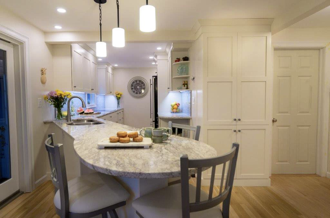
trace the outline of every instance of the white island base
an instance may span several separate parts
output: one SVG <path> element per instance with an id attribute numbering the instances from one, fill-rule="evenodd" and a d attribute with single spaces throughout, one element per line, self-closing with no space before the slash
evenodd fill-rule
<path id="1" fill-rule="evenodd" d="M 127 202 L 126 206 L 122 207 L 123 208 L 116 209 L 117 215 L 118 213 L 119 218 L 139 218 L 139 217 L 136 213 L 135 209 L 132 206 L 132 202 L 139 197 L 160 189 L 164 188 L 168 186 L 168 180 L 167 178 L 157 179 L 141 179 L 122 177 L 113 177 L 116 178 L 126 189 L 126 190 L 130 192 L 131 196 L 130 198 Z M 80 163 L 81 175 L 91 173 L 97 172 L 95 171 L 90 169 L 85 166 L 84 164 Z"/>

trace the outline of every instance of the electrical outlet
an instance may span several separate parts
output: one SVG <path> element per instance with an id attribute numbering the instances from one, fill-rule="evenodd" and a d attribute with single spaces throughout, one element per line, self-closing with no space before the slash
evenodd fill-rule
<path id="1" fill-rule="evenodd" d="M 42 108 L 42 102 L 43 104 L 42 99 L 42 98 L 38 98 L 38 108 Z"/>

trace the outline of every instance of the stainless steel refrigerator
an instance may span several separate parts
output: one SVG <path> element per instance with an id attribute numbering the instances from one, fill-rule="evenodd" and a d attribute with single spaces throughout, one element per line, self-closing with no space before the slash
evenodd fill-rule
<path id="1" fill-rule="evenodd" d="M 150 78 L 150 112 L 151 126 L 155 128 L 157 128 L 159 127 L 158 112 L 158 79 L 156 74 L 154 77 L 153 75 L 151 80 Z"/>

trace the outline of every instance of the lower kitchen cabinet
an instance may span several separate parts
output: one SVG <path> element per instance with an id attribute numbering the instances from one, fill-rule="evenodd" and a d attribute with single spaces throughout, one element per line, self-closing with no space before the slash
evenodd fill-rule
<path id="1" fill-rule="evenodd" d="M 101 117 L 100 118 L 105 120 L 117 123 L 124 124 L 124 111 L 123 109 L 118 111 L 117 111 L 106 115 Z"/>
<path id="2" fill-rule="evenodd" d="M 270 150 L 271 130 L 268 125 L 226 125 L 222 126 L 210 126 L 205 128 L 206 134 L 205 132 L 206 137 L 205 142 L 215 148 L 219 156 L 224 154 L 230 151 L 232 144 L 236 142 L 240 144 L 239 154 L 237 163 L 235 179 L 235 185 L 253 186 L 257 185 L 264 186 L 270 185 L 270 159 L 265 157 L 270 157 Z M 211 176 L 210 171 L 206 171 L 203 175 L 205 185 L 208 185 Z M 218 167 L 216 173 L 216 179 L 220 180 L 222 173 L 221 167 Z"/>

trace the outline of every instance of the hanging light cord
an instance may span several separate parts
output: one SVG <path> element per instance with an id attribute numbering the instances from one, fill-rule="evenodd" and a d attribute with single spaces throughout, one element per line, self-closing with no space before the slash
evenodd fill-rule
<path id="1" fill-rule="evenodd" d="M 148 5 L 148 0 L 146 0 L 146 5 Z"/>
<path id="2" fill-rule="evenodd" d="M 99 10 L 100 14 L 99 12 L 99 18 L 100 32 L 100 42 L 102 42 L 102 11 L 101 4 L 99 4 Z"/>
<path id="3" fill-rule="evenodd" d="M 117 8 L 117 26 L 119 29 L 120 23 L 119 18 L 120 20 L 119 16 L 120 18 L 119 13 L 119 0 L 116 0 Z"/>

